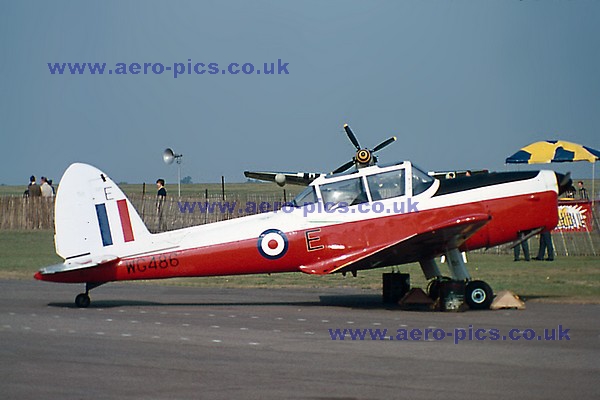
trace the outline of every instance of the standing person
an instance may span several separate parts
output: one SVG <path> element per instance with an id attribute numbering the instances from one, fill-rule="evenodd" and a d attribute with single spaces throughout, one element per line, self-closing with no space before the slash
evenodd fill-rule
<path id="1" fill-rule="evenodd" d="M 554 251 L 551 234 L 548 230 L 540 234 L 540 241 L 538 255 L 534 260 L 544 260 L 544 256 L 547 248 L 548 256 L 547 261 L 554 261 Z"/>
<path id="2" fill-rule="evenodd" d="M 56 193 L 55 189 L 53 185 L 53 181 L 52 179 L 48 179 L 47 181 L 50 186 L 52 190 L 53 195 L 53 197 Z"/>
<path id="3" fill-rule="evenodd" d="M 525 240 L 513 247 L 514 251 L 514 261 L 519 261 L 520 255 L 520 250 L 522 246 L 525 261 L 530 261 L 530 255 L 528 243 L 528 239 Z M 522 233 L 519 235 L 521 239 L 525 235 Z"/>
<path id="4" fill-rule="evenodd" d="M 40 188 L 42 197 L 46 198 L 50 198 L 54 196 L 54 194 L 52 188 L 48 183 L 47 178 L 42 176 L 41 179 L 41 183 L 42 183 Z"/>
<path id="5" fill-rule="evenodd" d="M 157 226 L 159 231 L 164 230 L 163 221 L 163 209 L 164 203 L 166 199 L 167 193 L 165 187 L 164 188 L 165 183 L 164 179 L 159 179 L 156 181 L 157 189 L 156 207 L 157 215 Z"/>
<path id="6" fill-rule="evenodd" d="M 157 205 L 159 201 L 163 202 L 166 198 L 167 193 L 165 187 L 164 188 L 165 183 L 164 179 L 159 179 L 156 181 L 157 189 Z"/>
<path id="7" fill-rule="evenodd" d="M 34 175 L 33 174 L 30 178 L 30 182 L 28 188 L 28 197 L 40 197 L 42 196 L 42 192 L 40 186 L 36 184 L 36 179 Z"/>
<path id="8" fill-rule="evenodd" d="M 589 197 L 587 191 L 587 190 L 584 186 L 584 185 L 583 181 L 578 181 L 578 187 L 579 197 L 582 201 L 583 200 L 589 201 Z"/>

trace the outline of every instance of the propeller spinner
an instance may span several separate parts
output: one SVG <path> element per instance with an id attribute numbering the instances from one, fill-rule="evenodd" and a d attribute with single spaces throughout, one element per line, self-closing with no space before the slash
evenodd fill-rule
<path id="1" fill-rule="evenodd" d="M 372 149 L 365 148 L 361 148 L 360 144 L 348 124 L 344 124 L 344 129 L 348 137 L 357 150 L 355 156 L 348 162 L 339 167 L 331 173 L 335 174 L 343 172 L 355 165 L 357 169 L 377 164 L 377 158 L 374 153 L 386 147 L 390 144 L 396 141 L 396 137 L 392 137 L 379 144 Z"/>

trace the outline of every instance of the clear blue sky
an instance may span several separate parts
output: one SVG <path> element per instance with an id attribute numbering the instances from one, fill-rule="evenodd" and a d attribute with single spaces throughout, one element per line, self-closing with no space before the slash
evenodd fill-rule
<path id="1" fill-rule="evenodd" d="M 349 122 L 364 146 L 372 146 L 395 134 L 399 141 L 382 151 L 380 161 L 411 160 L 429 170 L 480 168 L 505 170 L 504 159 L 526 144 L 543 139 L 564 139 L 600 149 L 600 2 L 592 1 L 254 1 L 0 1 L 0 131 L 4 156 L 0 157 L 0 184 L 26 184 L 30 174 L 45 175 L 58 180 L 68 165 L 76 161 L 88 162 L 104 170 L 116 181 L 152 182 L 161 177 L 174 184 L 177 168 L 164 165 L 160 156 L 166 146 L 184 154 L 183 176 L 190 175 L 197 182 L 244 181 L 243 170 L 330 171 L 350 158 L 354 151 L 341 127 Z M 174 80 L 170 72 L 159 75 L 50 75 L 47 62 L 106 62 L 111 69 L 117 63 L 186 63 L 189 58 L 194 62 L 241 63 L 288 62 L 289 75 L 184 75 Z M 590 164 L 566 167 L 580 176 L 591 176 Z"/>

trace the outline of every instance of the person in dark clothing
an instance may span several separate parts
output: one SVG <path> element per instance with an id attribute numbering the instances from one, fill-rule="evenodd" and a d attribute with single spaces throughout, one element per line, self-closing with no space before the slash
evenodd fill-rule
<path id="1" fill-rule="evenodd" d="M 514 252 L 514 261 L 519 261 L 520 257 L 520 250 L 522 246 L 525 261 L 530 261 L 530 254 L 529 249 L 528 240 L 524 240 L 513 248 Z"/>
<path id="2" fill-rule="evenodd" d="M 157 197 L 162 197 L 163 199 L 162 198 L 163 201 L 167 194 L 165 187 L 164 188 L 165 183 L 164 179 L 158 179 L 156 182 L 158 191 L 157 193 Z"/>
<path id="3" fill-rule="evenodd" d="M 30 182 L 27 191 L 27 196 L 30 197 L 41 197 L 42 195 L 41 187 L 40 186 L 36 184 L 36 180 L 35 176 L 32 175 L 30 178 Z"/>
<path id="4" fill-rule="evenodd" d="M 587 190 L 584 186 L 583 180 L 578 182 L 578 187 L 579 197 L 582 201 L 583 200 L 589 201 L 589 197 L 587 191 Z"/>
<path id="5" fill-rule="evenodd" d="M 157 218 L 157 227 L 159 231 L 165 230 L 164 222 L 163 217 L 163 209 L 167 194 L 165 187 L 164 188 L 165 183 L 164 179 L 157 179 L 156 183 L 158 191 L 157 192 L 156 204 Z"/>
<path id="6" fill-rule="evenodd" d="M 539 247 L 538 256 L 533 260 L 544 260 L 544 256 L 547 249 L 548 255 L 547 261 L 554 261 L 554 251 L 551 234 L 549 231 L 540 233 L 540 243 Z"/>

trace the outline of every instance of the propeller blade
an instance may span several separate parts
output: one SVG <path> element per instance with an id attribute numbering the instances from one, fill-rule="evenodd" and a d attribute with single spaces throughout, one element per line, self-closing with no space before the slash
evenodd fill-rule
<path id="1" fill-rule="evenodd" d="M 392 137 L 390 138 L 376 146 L 372 151 L 372 153 L 376 152 L 384 148 L 390 144 L 397 140 L 397 138 L 396 137 Z"/>
<path id="2" fill-rule="evenodd" d="M 350 140 L 356 148 L 358 150 L 362 149 L 357 139 L 352 131 L 348 125 L 349 124 L 344 124 L 344 129 L 346 132 L 346 133 Z"/>
<path id="3" fill-rule="evenodd" d="M 566 184 L 571 184 L 572 182 L 571 176 L 571 172 L 567 172 L 567 174 L 565 174 L 560 183 L 561 186 L 568 185 Z"/>
<path id="4" fill-rule="evenodd" d="M 337 168 L 337 169 L 332 172 L 332 174 L 340 173 L 345 171 L 354 165 L 354 160 L 350 160 L 350 161 Z"/>
<path id="5" fill-rule="evenodd" d="M 556 177 L 559 188 L 559 195 L 564 193 L 571 189 L 572 185 L 571 173 L 569 172 L 566 174 L 555 173 Z"/>

